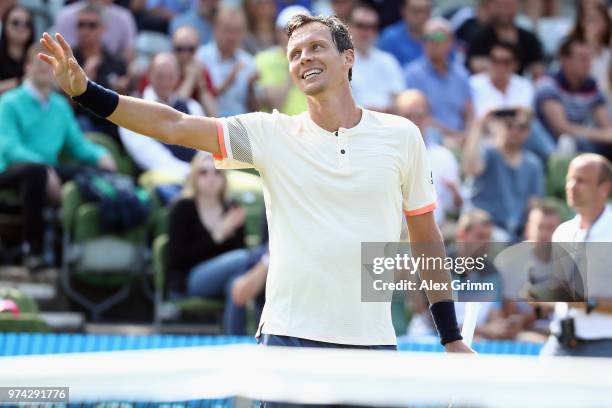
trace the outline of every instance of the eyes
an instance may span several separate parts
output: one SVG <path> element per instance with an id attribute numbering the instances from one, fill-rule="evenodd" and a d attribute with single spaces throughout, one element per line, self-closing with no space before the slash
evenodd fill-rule
<path id="1" fill-rule="evenodd" d="M 318 43 L 315 42 L 310 45 L 310 49 L 313 51 L 318 51 L 324 48 L 322 44 Z M 297 59 L 301 54 L 301 49 L 296 49 L 290 54 L 290 58 L 292 61 Z"/>

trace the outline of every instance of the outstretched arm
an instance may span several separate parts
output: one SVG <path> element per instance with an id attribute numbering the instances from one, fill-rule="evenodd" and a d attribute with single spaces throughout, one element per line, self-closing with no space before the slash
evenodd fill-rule
<path id="1" fill-rule="evenodd" d="M 177 144 L 209 152 L 218 155 L 222 153 L 217 136 L 217 121 L 213 118 L 197 117 L 184 114 L 163 104 L 126 96 L 120 96 L 117 106 L 107 119 L 119 126 L 156 139 L 166 143 Z M 71 97 L 82 96 L 88 88 L 88 79 L 83 69 L 78 65 L 69 45 L 60 34 L 56 34 L 54 39 L 45 32 L 40 40 L 50 55 L 40 53 L 38 57 L 53 67 L 54 76 L 63 91 Z"/>

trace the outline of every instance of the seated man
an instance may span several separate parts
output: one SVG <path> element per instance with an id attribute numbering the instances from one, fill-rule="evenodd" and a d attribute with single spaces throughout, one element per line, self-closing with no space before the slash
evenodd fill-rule
<path id="1" fill-rule="evenodd" d="M 177 15 L 171 20 L 169 28 L 169 34 L 174 37 L 177 30 L 183 27 L 191 27 L 197 31 L 200 43 L 202 45 L 206 44 L 213 39 L 213 19 L 218 9 L 220 0 L 196 0 L 195 5 L 187 12 Z"/>
<path id="2" fill-rule="evenodd" d="M 4 157 L 7 165 L 24 162 L 39 163 L 48 166 L 48 183 L 49 195 L 53 202 L 59 203 L 61 196 L 61 180 L 71 179 L 78 169 L 73 167 L 61 166 L 59 162 L 60 152 L 64 151 L 83 164 L 97 166 L 106 170 L 114 171 L 116 166 L 110 154 L 103 148 L 92 143 L 84 138 L 71 109 L 65 98 L 54 91 L 55 85 L 51 68 L 36 57 L 41 48 L 37 43 L 28 50 L 25 80 L 22 85 L 0 96 L 0 134 L 5 144 Z"/>
<path id="3" fill-rule="evenodd" d="M 141 135 L 120 127 L 119 133 L 124 146 L 129 154 L 141 170 L 145 171 L 145 182 L 151 186 L 169 184 L 176 184 L 177 188 L 171 191 L 178 192 L 190 169 L 190 163 L 195 154 L 195 150 L 176 145 L 164 144 L 151 138 Z M 177 60 L 172 53 L 160 53 L 153 58 L 150 70 L 150 85 L 144 90 L 143 97 L 145 99 L 163 103 L 185 113 L 203 116 L 202 107 L 193 99 L 185 99 L 178 97 L 175 90 L 178 83 L 180 74 Z"/>
<path id="4" fill-rule="evenodd" d="M 561 45 L 559 52 L 561 68 L 555 75 L 543 78 L 537 83 L 536 92 L 536 114 L 553 137 L 558 140 L 563 134 L 574 139 L 577 150 L 589 152 L 597 152 L 612 158 L 612 125 L 606 105 L 606 99 L 598 87 L 596 82 L 590 75 L 591 59 L 591 52 L 588 44 L 577 39 L 570 38 Z"/>
<path id="5" fill-rule="evenodd" d="M 456 139 L 463 140 L 464 131 L 473 119 L 473 108 L 467 70 L 451 58 L 453 39 L 452 29 L 449 22 L 441 18 L 434 18 L 425 23 L 425 32 L 423 38 L 425 42 L 425 55 L 406 66 L 405 71 L 406 84 L 408 88 L 418 89 L 426 95 L 430 103 L 435 126 L 446 136 Z"/>
<path id="6" fill-rule="evenodd" d="M 470 176 L 470 201 L 473 206 L 482 209 L 490 213 L 497 228 L 496 241 L 515 241 L 522 235 L 522 230 L 531 201 L 542 196 L 544 192 L 544 171 L 540 160 L 532 153 L 524 149 L 524 144 L 528 136 L 531 123 L 531 114 L 527 111 L 519 109 L 514 111 L 495 111 L 475 123 L 470 130 L 464 149 L 462 166 L 466 176 Z M 482 139 L 488 131 L 492 139 L 490 143 L 483 143 Z"/>
<path id="7" fill-rule="evenodd" d="M 102 8 L 95 4 L 88 4 L 78 12 L 78 33 L 77 37 L 78 45 L 74 50 L 74 55 L 76 59 L 83 67 L 89 79 L 98 83 L 103 86 L 114 89 L 119 92 L 126 92 L 129 82 L 126 63 L 121 57 L 112 54 L 104 47 L 103 36 L 108 29 L 107 22 L 108 16 Z M 105 120 L 82 108 L 77 108 L 77 116 L 83 129 L 102 132 L 116 139 L 117 135 L 117 127 L 109 121 Z"/>
<path id="8" fill-rule="evenodd" d="M 375 47 L 375 43 L 378 35 L 379 18 L 373 6 L 363 3 L 354 7 L 350 15 L 349 25 L 352 35 L 355 48 L 356 60 L 353 68 L 352 89 L 355 100 L 359 105 L 369 109 L 385 112 L 393 112 L 394 102 L 395 97 L 406 88 L 402 70 L 399 64 L 392 55 Z"/>
<path id="9" fill-rule="evenodd" d="M 257 73 L 253 58 L 245 51 L 239 47 L 246 29 L 246 18 L 243 12 L 238 9 L 223 8 L 215 16 L 214 35 L 214 40 L 199 48 L 195 58 L 208 67 L 218 98 L 218 112 L 220 116 L 228 116 L 245 113 L 256 110 L 257 106 L 254 90 L 254 83 L 257 78 Z"/>
<path id="10" fill-rule="evenodd" d="M 306 111 L 307 107 L 306 97 L 291 80 L 289 69 L 289 63 L 286 56 L 286 49 L 288 41 L 288 37 L 285 26 L 295 14 L 310 14 L 309 10 L 301 6 L 294 5 L 286 8 L 280 12 L 276 20 L 275 29 L 278 46 L 257 53 L 255 57 L 255 63 L 260 76 L 256 84 L 261 91 L 259 97 L 262 104 L 268 110 L 276 109 L 291 116 Z"/>
<path id="11" fill-rule="evenodd" d="M 440 144 L 441 137 L 435 128 L 430 126 L 431 119 L 428 101 L 422 93 L 416 90 L 408 90 L 401 93 L 396 99 L 397 114 L 403 116 L 412 121 L 418 126 L 427 148 L 433 180 L 438 199 L 438 205 L 434 212 L 435 221 L 441 226 L 445 221 L 448 213 L 458 212 L 463 202 L 460 192 L 460 176 L 459 165 L 453 153 L 447 148 Z"/>

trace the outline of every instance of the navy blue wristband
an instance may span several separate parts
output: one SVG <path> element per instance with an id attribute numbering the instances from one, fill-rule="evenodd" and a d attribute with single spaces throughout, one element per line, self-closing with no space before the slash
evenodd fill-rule
<path id="1" fill-rule="evenodd" d="M 462 340 L 462 338 L 458 325 L 455 312 L 454 301 L 450 300 L 433 303 L 430 307 L 430 311 L 441 341 L 441 345 L 458 340 Z"/>
<path id="2" fill-rule="evenodd" d="M 86 91 L 81 95 L 71 98 L 80 105 L 96 115 L 103 118 L 106 118 L 114 112 L 119 102 L 119 95 L 115 92 L 101 86 L 90 80 L 88 80 Z"/>

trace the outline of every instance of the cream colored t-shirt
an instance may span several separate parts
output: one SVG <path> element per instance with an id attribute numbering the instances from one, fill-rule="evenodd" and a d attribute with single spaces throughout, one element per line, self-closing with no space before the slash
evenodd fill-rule
<path id="1" fill-rule="evenodd" d="M 319 341 L 355 345 L 391 345 L 397 343 L 392 323 L 390 303 L 361 301 L 361 242 L 399 241 L 403 214 L 416 215 L 432 211 L 436 201 L 431 173 L 426 162 L 426 150 L 418 128 L 407 119 L 363 109 L 361 121 L 351 129 L 339 129 L 337 134 L 322 129 L 311 120 L 307 112 L 296 116 L 257 112 L 221 119 L 218 126 L 223 158 L 217 157 L 217 167 L 226 169 L 253 167 L 261 173 L 268 222 L 270 262 L 266 285 L 266 302 L 257 333 L 290 336 Z"/>

